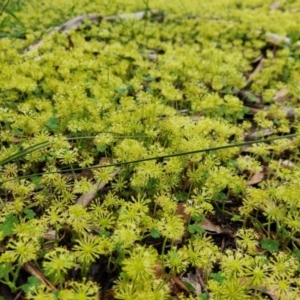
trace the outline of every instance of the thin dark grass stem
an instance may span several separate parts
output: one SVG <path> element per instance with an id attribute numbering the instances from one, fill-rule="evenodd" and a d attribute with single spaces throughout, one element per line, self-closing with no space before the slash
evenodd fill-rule
<path id="1" fill-rule="evenodd" d="M 186 155 L 190 155 L 205 152 L 213 151 L 222 150 L 235 147 L 240 147 L 248 145 L 256 144 L 261 143 L 266 143 L 278 140 L 300 136 L 300 133 L 296 133 L 294 134 L 284 135 L 282 136 L 265 139 L 256 140 L 243 142 L 241 143 L 236 143 L 220 146 L 203 149 L 196 150 L 184 152 L 165 155 L 159 156 L 140 159 L 131 161 L 115 163 L 111 164 L 103 165 L 99 165 L 83 168 L 74 168 L 73 171 L 79 171 L 86 169 L 96 169 L 110 167 L 117 167 L 125 165 L 140 163 L 142 162 L 156 160 L 181 156 Z M 21 179 L 44 175 L 45 174 L 53 174 L 58 172 L 45 172 L 43 173 L 38 173 L 30 175 L 26 175 L 15 178 L 16 179 Z M 13 160 L 10 156 L 10 158 L 7 159 L 0 162 L 0 166 Z M 24 156 L 32 151 L 28 152 L 28 148 L 22 151 Z M 60 172 L 62 173 L 69 172 L 73 170 L 70 169 L 66 169 Z M 20 157 L 21 153 L 18 153 L 11 157 L 16 158 Z M 39 148 L 33 150 L 33 151 L 41 148 L 46 145 L 41 145 L 41 143 Z M 37 145 L 30 147 L 31 151 Z M 8 180 L 2 182 L 10 181 L 15 179 L 10 179 Z M 47 144 L 48 146 L 48 142 L 43 142 Z M 76 139 L 75 137 L 70 139 Z"/>
<path id="2" fill-rule="evenodd" d="M 0 12 L 0 16 L 3 14 L 10 1 L 11 0 L 7 0 L 7 1 L 4 5 Z"/>

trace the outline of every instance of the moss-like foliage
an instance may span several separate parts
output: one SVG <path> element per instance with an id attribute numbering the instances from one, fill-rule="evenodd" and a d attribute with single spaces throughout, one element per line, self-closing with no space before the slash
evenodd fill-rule
<path id="1" fill-rule="evenodd" d="M 296 299 L 300 293 L 299 258 L 299 137 L 238 147 L 194 153 L 189 152 L 257 139 L 299 133 L 299 33 L 300 15 L 297 1 L 228 0 L 192 1 L 126 0 L 60 1 L 22 1 L 12 0 L 4 4 L 0 17 L 0 282 L 16 294 L 21 290 L 26 299 L 170 299 L 230 299 Z M 66 31 L 61 25 L 74 18 L 87 14 L 80 24 Z M 190 277 L 185 287 L 179 276 L 186 277 L 200 275 L 201 291 Z"/>

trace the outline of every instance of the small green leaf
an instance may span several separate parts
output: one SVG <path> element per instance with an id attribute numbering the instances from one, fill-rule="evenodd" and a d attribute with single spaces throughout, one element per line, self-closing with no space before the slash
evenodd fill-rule
<path id="1" fill-rule="evenodd" d="M 225 279 L 225 277 L 221 274 L 223 273 L 220 272 L 216 273 L 212 273 L 211 276 L 213 280 L 219 283 L 222 283 Z"/>
<path id="2" fill-rule="evenodd" d="M 41 176 L 35 176 L 31 178 L 32 181 L 36 189 L 40 187 L 40 182 L 42 178 Z"/>
<path id="3" fill-rule="evenodd" d="M 103 229 L 100 229 L 98 232 L 98 233 L 100 236 L 109 237 L 110 236 L 110 232 Z"/>
<path id="4" fill-rule="evenodd" d="M 262 156 L 263 162 L 268 163 L 271 161 L 271 158 L 269 157 L 264 156 L 263 158 Z"/>
<path id="5" fill-rule="evenodd" d="M 220 200 L 218 201 L 223 200 L 227 200 L 227 195 L 225 194 L 227 193 L 221 192 L 217 195 L 216 200 Z"/>
<path id="6" fill-rule="evenodd" d="M 299 262 L 300 260 L 300 250 L 298 249 L 293 249 L 293 252 L 296 257 L 298 260 Z"/>
<path id="7" fill-rule="evenodd" d="M 121 59 L 126 60 L 132 63 L 135 62 L 135 58 L 129 56 L 123 55 L 116 55 Z"/>
<path id="8" fill-rule="evenodd" d="M 248 92 L 247 95 L 250 101 L 254 103 L 257 103 L 258 101 L 257 97 L 252 93 L 250 92 Z"/>
<path id="9" fill-rule="evenodd" d="M 128 91 L 133 91 L 134 89 L 133 85 L 129 84 L 126 85 Z"/>
<path id="10" fill-rule="evenodd" d="M 247 114 L 250 110 L 250 108 L 245 106 L 243 106 L 242 110 L 244 114 Z"/>
<path id="11" fill-rule="evenodd" d="M 54 295 L 55 299 L 59 299 L 59 291 L 56 290 L 51 293 Z"/>
<path id="12" fill-rule="evenodd" d="M 202 222 L 204 219 L 204 215 L 202 214 L 198 214 L 200 215 L 195 215 L 192 217 L 192 221 L 193 220 L 196 222 Z"/>
<path id="13" fill-rule="evenodd" d="M 30 293 L 30 290 L 35 288 L 39 286 L 40 285 L 40 281 L 35 277 L 34 276 L 30 276 L 27 280 L 27 283 L 21 286 L 21 289 L 26 293 Z"/>
<path id="14" fill-rule="evenodd" d="M 127 88 L 115 88 L 115 91 L 122 95 L 125 95 L 127 91 Z"/>
<path id="15" fill-rule="evenodd" d="M 54 116 L 52 117 L 51 117 L 47 120 L 46 125 L 46 126 L 53 130 L 55 130 L 59 128 L 59 123 L 60 123 L 58 118 Z"/>
<path id="16" fill-rule="evenodd" d="M 116 244 L 114 249 L 117 251 L 121 253 L 123 252 L 123 244 L 122 243 L 118 243 Z"/>
<path id="17" fill-rule="evenodd" d="M 188 193 L 183 192 L 179 192 L 175 194 L 176 199 L 179 201 L 185 201 L 187 200 L 189 196 Z"/>
<path id="18" fill-rule="evenodd" d="M 235 214 L 234 213 L 231 219 L 232 221 L 236 222 L 237 221 L 241 221 L 242 219 L 243 218 L 239 215 Z"/>
<path id="19" fill-rule="evenodd" d="M 202 293 L 197 297 L 201 300 L 207 300 L 208 298 L 208 297 L 206 293 Z"/>
<path id="20" fill-rule="evenodd" d="M 281 125 L 281 121 L 278 119 L 274 119 L 273 121 L 275 125 L 280 126 Z"/>
<path id="21" fill-rule="evenodd" d="M 279 247 L 279 242 L 276 240 L 269 239 L 263 238 L 265 239 L 262 239 L 261 243 L 261 247 L 266 250 L 270 252 L 274 252 L 278 251 Z"/>
<path id="22" fill-rule="evenodd" d="M 12 129 L 12 133 L 15 135 L 21 135 L 22 133 L 23 132 L 18 129 Z"/>
<path id="23" fill-rule="evenodd" d="M 143 81 L 147 82 L 151 82 L 155 80 L 156 79 L 149 75 L 144 77 L 143 76 Z"/>
<path id="24" fill-rule="evenodd" d="M 0 278 L 3 278 L 9 275 L 10 272 L 13 271 L 13 267 L 8 264 L 4 263 L 6 264 L 1 263 L 3 264 L 0 264 Z"/>
<path id="25" fill-rule="evenodd" d="M 291 31 L 289 35 L 288 35 L 290 39 L 291 45 L 295 45 L 297 43 L 299 34 L 298 33 L 297 31 Z"/>
<path id="26" fill-rule="evenodd" d="M 237 160 L 229 160 L 227 163 L 227 167 L 230 168 L 236 169 L 238 166 L 237 162 L 235 161 Z"/>
<path id="27" fill-rule="evenodd" d="M 46 156 L 44 155 L 42 155 L 38 157 L 38 161 L 40 162 L 44 162 L 46 160 Z"/>
<path id="28" fill-rule="evenodd" d="M 153 228 L 152 227 L 150 233 L 151 237 L 155 238 L 159 238 L 161 236 L 159 231 L 157 229 Z"/>
<path id="29" fill-rule="evenodd" d="M 146 92 L 150 94 L 154 94 L 154 90 L 150 88 L 148 88 L 147 87 Z"/>
<path id="30" fill-rule="evenodd" d="M 203 233 L 206 231 L 203 228 L 196 224 L 191 224 L 193 225 L 189 225 L 188 228 L 189 233 L 193 234 L 198 233 Z"/>
<path id="31" fill-rule="evenodd" d="M 34 218 L 36 214 L 35 213 L 33 210 L 29 209 L 24 209 L 24 212 L 27 218 L 28 220 L 29 218 L 29 220 Z"/>
<path id="32" fill-rule="evenodd" d="M 0 231 L 2 231 L 4 237 L 5 237 L 11 234 L 13 230 L 14 226 L 14 225 L 18 223 L 18 219 L 14 215 L 10 214 L 6 216 L 4 221 L 1 225 L 0 223 Z"/>
<path id="33" fill-rule="evenodd" d="M 105 152 L 106 148 L 107 148 L 106 145 L 98 145 L 97 147 L 97 151 L 101 153 Z"/>
<path id="34" fill-rule="evenodd" d="M 192 284 L 188 282 L 184 282 L 184 284 L 189 291 L 191 292 L 195 292 L 195 288 Z"/>

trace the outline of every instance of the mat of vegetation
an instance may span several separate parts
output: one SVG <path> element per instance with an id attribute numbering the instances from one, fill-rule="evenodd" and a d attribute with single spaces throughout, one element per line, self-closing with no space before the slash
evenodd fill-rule
<path id="1" fill-rule="evenodd" d="M 241 0 L 166 1 L 152 0 L 95 0 L 85 1 L 65 0 L 39 1 L 6 0 L 1 2 L 0 17 L 0 299 L 134 299 L 203 299 L 228 300 L 261 299 L 300 299 L 300 177 L 299 156 L 300 134 L 300 62 L 299 1 Z"/>

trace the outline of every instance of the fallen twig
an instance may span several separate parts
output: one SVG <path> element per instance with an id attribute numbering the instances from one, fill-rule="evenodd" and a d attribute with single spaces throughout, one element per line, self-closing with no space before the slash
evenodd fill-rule
<path id="1" fill-rule="evenodd" d="M 156 10 L 150 10 L 148 11 L 141 11 L 129 14 L 125 14 L 115 15 L 104 17 L 102 15 L 98 14 L 87 14 L 78 16 L 70 20 L 59 26 L 54 27 L 49 31 L 51 31 L 50 36 L 54 34 L 56 32 L 67 32 L 71 29 L 76 29 L 80 27 L 86 20 L 93 22 L 110 21 L 114 21 L 118 19 L 126 20 L 127 19 L 134 19 L 138 20 L 142 19 L 149 13 L 153 14 L 154 13 L 158 11 Z M 45 40 L 43 39 L 39 41 L 32 45 L 27 48 L 27 52 L 24 54 L 28 54 L 39 49 Z"/>
<path id="2" fill-rule="evenodd" d="M 55 286 L 53 286 L 51 282 L 47 280 L 39 270 L 35 267 L 29 263 L 25 263 L 22 267 L 23 269 L 31 275 L 35 277 L 41 282 L 45 284 L 47 286 L 53 291 L 57 290 L 56 289 Z"/>

